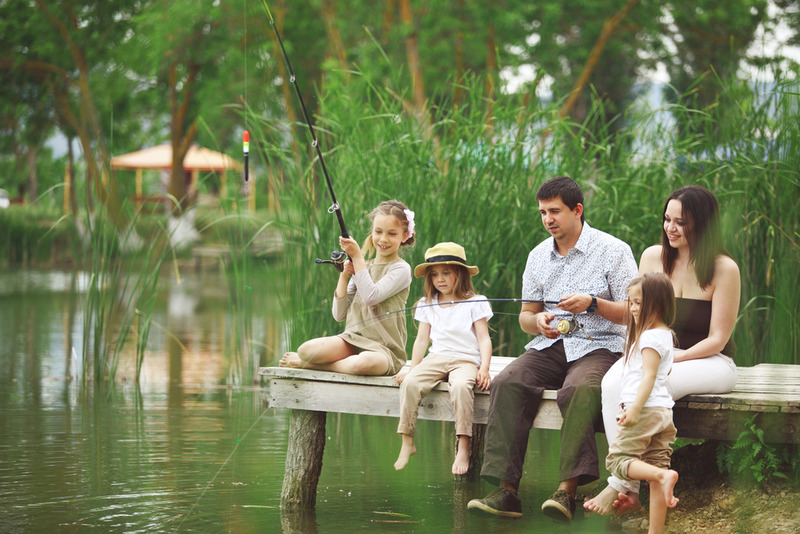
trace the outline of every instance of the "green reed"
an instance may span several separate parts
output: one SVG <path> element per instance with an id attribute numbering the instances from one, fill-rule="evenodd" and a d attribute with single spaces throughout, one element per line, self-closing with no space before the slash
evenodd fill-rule
<path id="1" fill-rule="evenodd" d="M 220 258 L 220 267 L 225 277 L 229 300 L 229 310 L 230 323 L 226 325 L 230 333 L 230 344 L 224 348 L 229 352 L 228 361 L 230 365 L 227 380 L 231 383 L 249 384 L 256 380 L 259 362 L 253 331 L 253 311 L 256 300 L 265 296 L 256 294 L 253 288 L 254 278 L 264 276 L 258 261 L 258 243 L 272 223 L 264 213 L 248 213 L 242 209 L 242 202 L 234 202 L 228 207 L 224 207 L 222 217 L 212 217 L 200 229 L 201 233 L 214 233 L 226 246 L 227 254 Z"/>
<path id="2" fill-rule="evenodd" d="M 536 189 L 545 180 L 562 173 L 577 179 L 586 193 L 586 220 L 594 226 L 629 242 L 637 259 L 646 247 L 660 241 L 661 211 L 668 193 L 682 185 L 701 184 L 712 190 L 720 199 L 726 243 L 742 271 L 742 305 L 735 337 L 739 365 L 763 362 L 799 363 L 800 277 L 800 226 L 793 207 L 798 197 L 798 85 L 780 84 L 767 91 L 732 80 L 720 100 L 730 107 L 693 110 L 681 101 L 655 110 L 633 107 L 617 119 L 623 125 L 614 136 L 602 126 L 603 100 L 595 98 L 587 120 L 581 125 L 557 118 L 558 104 L 537 102 L 526 107 L 513 95 L 487 101 L 479 78 L 465 81 L 457 107 L 449 103 L 429 110 L 430 124 L 422 124 L 406 111 L 408 95 L 399 94 L 361 72 L 332 73 L 321 96 L 316 129 L 349 232 L 361 243 L 369 231 L 366 214 L 381 201 L 397 197 L 417 213 L 417 244 L 401 254 L 413 265 L 423 260 L 424 250 L 439 241 L 457 241 L 466 248 L 469 261 L 481 267 L 475 280 L 478 291 L 492 298 L 520 297 L 522 273 L 529 250 L 546 237 L 535 202 Z M 343 326 L 331 319 L 330 306 L 337 275 L 333 268 L 313 264 L 337 247 L 339 230 L 335 217 L 327 212 L 330 200 L 304 124 L 292 125 L 300 155 L 293 154 L 285 124 L 263 118 L 258 122 L 260 153 L 268 167 L 283 175 L 279 191 L 282 210 L 276 221 L 286 240 L 286 296 L 282 306 L 289 319 L 287 341 L 293 348 L 307 338 L 337 333 Z M 529 337 L 517 327 L 519 305 L 496 303 L 492 326 L 495 355 L 517 355 Z M 409 307 L 422 295 L 422 282 L 413 281 Z M 681 135 L 675 124 L 693 120 L 692 134 Z M 277 131 L 283 134 L 281 143 L 272 142 Z M 415 329 L 410 325 L 409 348 Z"/>
<path id="3" fill-rule="evenodd" d="M 151 225 L 151 235 L 141 236 L 136 228 L 139 212 L 133 215 L 133 222 L 127 229 L 119 230 L 103 214 L 85 215 L 85 219 L 77 222 L 87 242 L 88 269 L 90 277 L 83 309 L 82 371 L 81 380 L 82 386 L 113 384 L 121 355 L 129 336 L 135 335 L 136 382 L 138 382 L 145 355 L 157 293 L 158 282 L 162 264 L 170 257 L 169 234 L 164 224 Z"/>
<path id="4" fill-rule="evenodd" d="M 13 266 L 17 265 L 34 266 L 48 265 L 55 261 L 64 261 L 74 256 L 78 248 L 74 225 L 68 220 L 62 219 L 56 209 L 39 204 L 32 205 L 13 205 L 6 209 L 0 209 L 0 265 Z"/>

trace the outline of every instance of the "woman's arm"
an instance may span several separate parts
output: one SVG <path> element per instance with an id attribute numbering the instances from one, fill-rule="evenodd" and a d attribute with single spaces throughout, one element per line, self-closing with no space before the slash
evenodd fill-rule
<path id="1" fill-rule="evenodd" d="M 714 288 L 712 297 L 711 316 L 708 337 L 685 350 L 675 355 L 675 362 L 709 357 L 722 351 L 732 335 L 738 315 L 740 300 L 741 283 L 739 268 L 733 259 L 727 256 L 719 256 L 715 262 L 714 281 Z"/>
<path id="2" fill-rule="evenodd" d="M 661 257 L 662 245 L 654 245 L 647 248 L 642 254 L 639 265 L 638 276 L 641 276 L 646 273 L 653 272 L 663 272 L 663 267 L 661 261 Z"/>

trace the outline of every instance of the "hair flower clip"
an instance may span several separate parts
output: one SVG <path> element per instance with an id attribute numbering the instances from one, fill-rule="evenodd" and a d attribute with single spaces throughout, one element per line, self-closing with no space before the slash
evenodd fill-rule
<path id="1" fill-rule="evenodd" d="M 415 218 L 415 213 L 408 209 L 403 209 L 406 216 L 408 224 L 408 228 L 409 238 L 414 235 L 415 225 L 414 216 Z"/>

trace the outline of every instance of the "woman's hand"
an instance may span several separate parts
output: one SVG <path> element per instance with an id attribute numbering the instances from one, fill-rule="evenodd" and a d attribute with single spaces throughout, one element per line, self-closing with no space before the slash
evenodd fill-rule
<path id="1" fill-rule="evenodd" d="M 398 386 L 402 384 L 404 380 L 408 373 L 406 372 L 402 372 L 404 373 L 399 373 L 395 375 L 392 377 L 396 382 Z"/>

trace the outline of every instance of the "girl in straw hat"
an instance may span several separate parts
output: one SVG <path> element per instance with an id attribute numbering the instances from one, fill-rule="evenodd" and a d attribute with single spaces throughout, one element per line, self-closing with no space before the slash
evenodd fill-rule
<path id="1" fill-rule="evenodd" d="M 420 401 L 440 382 L 447 378 L 454 409 L 458 447 L 451 473 L 458 475 L 466 473 L 469 465 L 469 448 L 473 422 L 473 389 L 476 383 L 485 391 L 490 385 L 489 369 L 492 347 L 488 329 L 488 320 L 493 314 L 489 303 L 485 297 L 476 294 L 470 277 L 478 273 L 478 267 L 467 265 L 464 248 L 455 243 L 445 242 L 428 249 L 425 254 L 425 262 L 414 269 L 415 278 L 425 277 L 424 297 L 418 302 L 415 317 L 419 324 L 419 330 L 413 347 L 410 371 L 394 377 L 400 387 L 400 418 L 398 430 L 402 438 L 402 447 L 394 466 L 397 471 L 403 469 L 417 449 L 413 440 Z M 422 360 L 431 341 L 429 355 Z"/>

